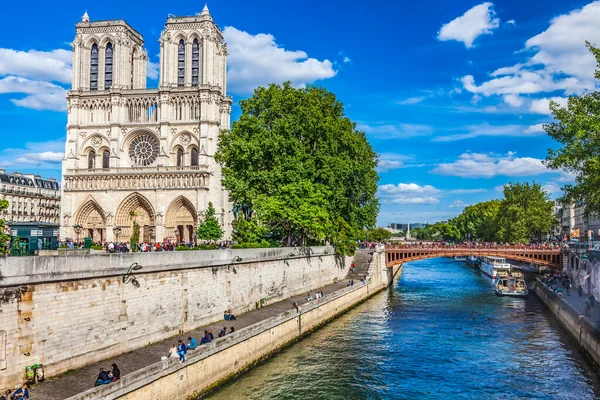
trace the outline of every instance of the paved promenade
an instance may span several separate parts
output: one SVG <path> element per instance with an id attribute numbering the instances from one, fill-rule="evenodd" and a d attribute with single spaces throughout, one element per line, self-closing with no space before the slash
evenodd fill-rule
<path id="1" fill-rule="evenodd" d="M 233 326 L 236 331 L 243 328 L 290 310 L 295 302 L 301 305 L 305 303 L 308 292 L 297 296 L 236 316 L 236 321 L 222 321 L 187 332 L 172 337 L 128 353 L 123 354 L 101 362 L 97 362 L 87 366 L 45 381 L 31 389 L 31 400 L 61 400 L 80 393 L 93 387 L 100 368 L 110 369 L 111 363 L 116 363 L 119 367 L 122 376 L 160 361 L 162 356 L 167 354 L 171 345 L 176 345 L 179 338 L 187 343 L 187 337 L 194 337 L 199 341 L 204 335 L 204 330 L 211 330 L 216 339 L 223 326 L 228 329 Z M 361 251 L 356 254 L 355 260 L 357 267 L 354 273 L 349 273 L 346 279 L 310 292 L 313 298 L 317 290 L 322 290 L 325 296 L 346 286 L 351 278 L 360 285 L 360 279 L 366 272 L 369 256 L 366 251 Z"/>
<path id="2" fill-rule="evenodd" d="M 589 295 L 584 294 L 580 297 L 576 288 L 570 288 L 570 295 L 567 295 L 566 292 L 560 296 L 564 299 L 572 306 L 582 315 L 585 315 L 585 300 Z M 596 299 L 594 307 L 590 309 L 590 314 L 587 318 L 597 326 L 600 330 L 600 303 L 597 301 L 600 299 Z M 562 287 L 562 281 L 558 284 L 552 285 L 554 289 L 555 287 Z"/>

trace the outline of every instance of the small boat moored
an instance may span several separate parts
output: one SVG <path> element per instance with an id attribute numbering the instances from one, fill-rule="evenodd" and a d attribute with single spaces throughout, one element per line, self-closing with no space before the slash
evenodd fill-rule
<path id="1" fill-rule="evenodd" d="M 467 256 L 466 263 L 467 265 L 473 268 L 479 269 L 481 261 L 476 257 L 472 255 L 471 254 L 468 258 Z"/>
<path id="2" fill-rule="evenodd" d="M 497 296 L 501 296 L 524 297 L 528 295 L 528 289 L 522 272 L 514 271 L 508 271 L 510 272 L 502 271 L 498 271 L 498 275 L 494 282 L 494 291 Z"/>

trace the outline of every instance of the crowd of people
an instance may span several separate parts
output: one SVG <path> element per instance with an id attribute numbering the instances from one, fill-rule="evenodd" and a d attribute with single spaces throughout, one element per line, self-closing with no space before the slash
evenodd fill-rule
<path id="1" fill-rule="evenodd" d="M 137 244 L 137 251 L 142 252 L 174 251 L 178 248 L 185 247 L 192 249 L 196 247 L 198 243 L 192 242 L 176 242 L 166 241 L 164 242 L 143 242 Z M 92 247 L 97 248 L 102 247 L 104 251 L 111 253 L 127 253 L 132 251 L 132 245 L 128 242 L 93 242 Z M 85 249 L 85 242 L 69 241 L 59 243 L 60 247 L 65 247 L 71 249 Z M 227 248 L 231 247 L 231 242 L 227 241 L 215 243 L 217 249 Z"/>
<path id="2" fill-rule="evenodd" d="M 385 245 L 389 248 L 461 248 L 484 249 L 494 249 L 498 248 L 515 249 L 548 249 L 559 248 L 565 245 L 564 243 L 556 242 L 523 243 L 517 243 L 513 244 L 504 242 L 489 242 L 467 241 L 458 242 L 444 241 L 426 242 L 421 241 L 409 243 L 395 244 L 390 243 Z"/>

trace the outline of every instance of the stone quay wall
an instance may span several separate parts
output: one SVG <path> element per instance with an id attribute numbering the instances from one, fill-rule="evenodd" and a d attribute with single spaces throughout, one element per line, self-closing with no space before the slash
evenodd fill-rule
<path id="1" fill-rule="evenodd" d="M 577 341 L 582 349 L 594 363 L 596 371 L 600 373 L 600 330 L 588 319 L 582 315 L 566 301 L 538 280 L 535 283 L 535 293 L 557 318 L 566 329 Z"/>
<path id="2" fill-rule="evenodd" d="M 167 359 L 125 376 L 113 384 L 96 387 L 67 400 L 117 399 L 138 400 L 170 398 L 174 399 L 187 399 L 200 394 L 222 383 L 236 374 L 250 367 L 256 362 L 267 357 L 279 349 L 384 289 L 393 281 L 393 277 L 401 268 L 401 263 L 387 269 L 385 262 L 385 251 L 379 250 L 370 263 L 368 271 L 369 279 L 367 284 L 358 283 L 353 286 L 344 288 L 302 306 L 299 312 L 291 310 L 237 331 L 230 335 L 220 338 L 189 353 L 185 364 L 180 364 L 174 359 Z"/>
<path id="3" fill-rule="evenodd" d="M 351 263 L 348 258 L 336 257 L 333 247 L 312 247 L 308 248 L 282 248 L 87 255 L 70 255 L 47 257 L 12 257 L 0 259 L 0 387 L 10 387 L 24 380 L 25 366 L 42 363 L 48 377 L 148 345 L 179 333 L 221 320 L 226 309 L 238 314 L 254 309 L 260 300 L 277 301 L 322 287 L 345 277 Z M 144 268 L 133 272 L 140 284 L 139 288 L 123 283 L 122 277 L 135 261 Z"/>

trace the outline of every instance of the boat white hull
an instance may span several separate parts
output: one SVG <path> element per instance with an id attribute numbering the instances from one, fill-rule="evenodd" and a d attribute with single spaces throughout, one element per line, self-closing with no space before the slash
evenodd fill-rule
<path id="1" fill-rule="evenodd" d="M 496 289 L 494 289 L 495 294 L 498 296 L 517 297 L 524 297 L 528 296 L 528 292 L 527 290 L 523 292 L 506 292 Z"/>

